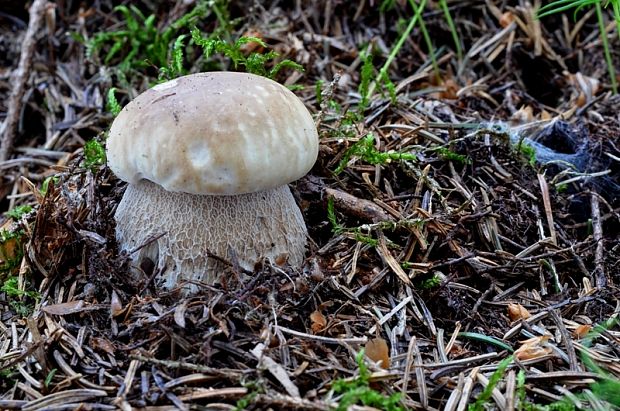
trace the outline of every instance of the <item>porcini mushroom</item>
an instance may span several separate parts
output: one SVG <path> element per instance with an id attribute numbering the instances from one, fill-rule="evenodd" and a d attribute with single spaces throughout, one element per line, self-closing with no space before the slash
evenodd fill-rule
<path id="1" fill-rule="evenodd" d="M 301 213 L 287 184 L 304 176 L 315 163 L 318 153 L 318 135 L 312 117 L 302 102 L 288 89 L 275 81 L 252 74 L 232 72 L 210 72 L 184 76 L 155 86 L 141 94 L 123 108 L 112 124 L 107 142 L 108 164 L 117 177 L 129 183 L 115 214 L 117 239 L 121 249 L 131 252 L 134 263 L 139 264 L 147 258 L 156 264 L 160 284 L 169 290 L 184 280 L 197 280 L 212 284 L 218 280 L 224 266 L 208 253 L 236 262 L 249 271 L 262 257 L 273 260 L 285 255 L 292 266 L 301 266 L 307 240 L 307 230 Z"/>

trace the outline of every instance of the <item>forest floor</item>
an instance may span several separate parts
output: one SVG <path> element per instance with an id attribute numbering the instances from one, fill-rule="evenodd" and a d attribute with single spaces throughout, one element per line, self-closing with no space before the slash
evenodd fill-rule
<path id="1" fill-rule="evenodd" d="M 440 3 L 427 3 L 417 16 L 414 1 L 141 1 L 49 2 L 4 1 L 0 7 L 0 381 L 0 409 L 257 409 L 357 410 L 386 409 L 606 410 L 620 407 L 620 288 L 620 96 L 614 93 L 595 7 L 537 18 L 538 2 L 450 1 L 448 18 Z M 319 159 L 309 175 L 290 185 L 307 222 L 310 242 L 303 269 L 261 263 L 250 278 L 234 272 L 225 283 L 201 287 L 195 296 L 157 289 L 154 272 L 131 277 L 128 255 L 117 251 L 113 214 L 126 186 L 105 166 L 105 136 L 117 110 L 159 80 L 187 73 L 214 70 L 270 70 L 284 58 L 300 64 L 304 71 L 285 66 L 273 76 L 292 89 L 315 116 L 320 138 Z M 620 44 L 611 10 L 602 9 L 612 63 L 620 69 Z M 191 39 L 194 26 L 214 46 L 210 56 Z M 234 43 L 243 36 L 257 37 L 264 42 Z"/>

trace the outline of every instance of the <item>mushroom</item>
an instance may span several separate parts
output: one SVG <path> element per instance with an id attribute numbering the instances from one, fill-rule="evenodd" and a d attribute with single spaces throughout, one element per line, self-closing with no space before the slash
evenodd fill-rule
<path id="1" fill-rule="evenodd" d="M 117 239 L 120 249 L 131 253 L 133 261 L 139 266 L 147 259 L 155 263 L 160 285 L 169 290 L 184 281 L 196 280 L 212 284 L 217 282 L 225 267 L 221 259 L 235 261 L 244 269 L 253 270 L 255 263 L 264 258 L 275 261 L 286 255 L 291 265 L 299 267 L 303 262 L 308 230 L 287 184 L 304 176 L 315 163 L 318 153 L 318 135 L 311 115 L 302 102 L 287 88 L 269 79 L 252 74 L 233 72 L 210 72 L 184 76 L 155 86 L 141 94 L 123 108 L 112 124 L 107 141 L 108 164 L 117 177 L 129 183 L 115 214 Z"/>

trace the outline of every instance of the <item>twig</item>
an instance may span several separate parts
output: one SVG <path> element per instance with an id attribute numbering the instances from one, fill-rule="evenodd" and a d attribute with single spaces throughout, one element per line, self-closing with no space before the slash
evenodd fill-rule
<path id="1" fill-rule="evenodd" d="M 161 366 L 172 369 L 183 369 L 193 371 L 201 372 L 206 374 L 215 375 L 226 378 L 234 379 L 238 378 L 244 374 L 247 374 L 244 371 L 224 368 L 216 368 L 184 362 L 163 360 L 147 357 L 140 355 L 129 355 L 130 359 L 132 359 Z"/>
<path id="2" fill-rule="evenodd" d="M 592 217 L 593 239 L 596 245 L 594 263 L 595 261 L 594 279 L 597 288 L 601 289 L 605 287 L 607 283 L 604 267 L 604 250 L 603 231 L 601 221 L 601 217 L 599 205 L 599 199 L 597 193 L 591 193 L 591 213 Z"/>
<path id="3" fill-rule="evenodd" d="M 320 103 L 320 110 L 317 116 L 315 121 L 317 129 L 319 128 L 322 122 L 329 107 L 329 101 L 331 100 L 339 81 L 341 77 L 341 73 L 336 73 L 331 82 L 327 86 L 324 92 L 322 92 L 322 100 Z"/>
<path id="4" fill-rule="evenodd" d="M 368 339 L 365 337 L 355 337 L 335 338 L 309 334 L 297 331 L 281 326 L 277 326 L 278 329 L 284 333 L 298 337 L 316 340 L 325 343 L 341 344 L 346 343 L 366 343 Z"/>
<path id="5" fill-rule="evenodd" d="M 358 198 L 348 193 L 338 190 L 326 187 L 325 192 L 328 197 L 334 198 L 336 205 L 356 217 L 368 221 L 376 222 L 387 221 L 394 221 L 379 205 L 369 200 Z"/>
<path id="6" fill-rule="evenodd" d="M 0 141 L 0 161 L 6 161 L 12 150 L 14 140 L 20 112 L 21 112 L 23 103 L 22 98 L 24 94 L 26 82 L 29 76 L 36 42 L 35 35 L 38 32 L 43 20 L 43 15 L 47 4 L 47 0 L 35 0 L 30 8 L 29 15 L 29 25 L 22 43 L 20 59 L 17 69 L 13 72 L 12 81 L 13 87 L 9 98 L 7 115 L 4 126 L 4 132 Z"/>

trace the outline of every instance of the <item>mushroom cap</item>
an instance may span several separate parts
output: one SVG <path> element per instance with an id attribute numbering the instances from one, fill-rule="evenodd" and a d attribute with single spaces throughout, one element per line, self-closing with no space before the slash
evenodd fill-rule
<path id="1" fill-rule="evenodd" d="M 235 195 L 271 189 L 301 178 L 311 169 L 318 155 L 318 136 L 313 119 L 303 103 L 288 89 L 275 81 L 253 74 L 233 72 L 208 72 L 184 76 L 155 86 L 141 94 L 123 108 L 112 124 L 107 141 L 107 156 L 110 169 L 123 180 L 136 185 L 142 178 L 154 182 L 168 191 L 213 195 Z"/>

